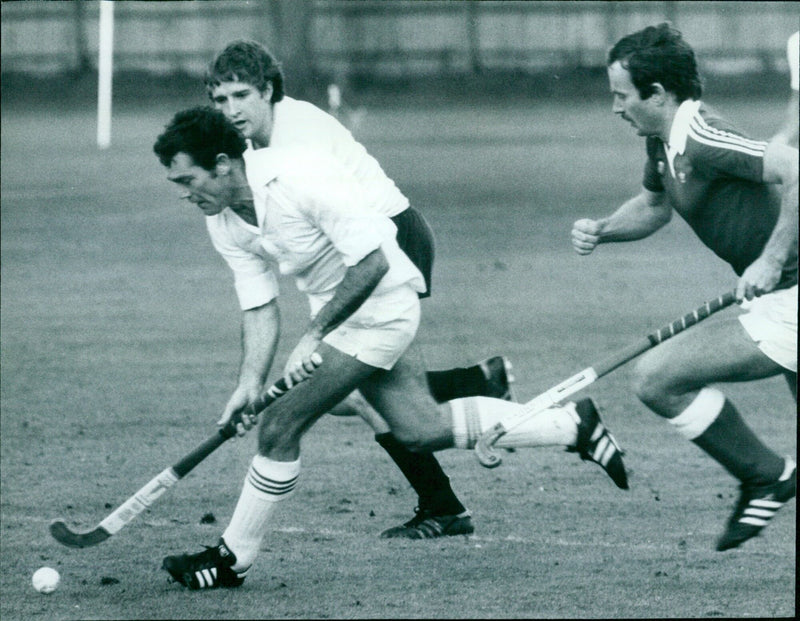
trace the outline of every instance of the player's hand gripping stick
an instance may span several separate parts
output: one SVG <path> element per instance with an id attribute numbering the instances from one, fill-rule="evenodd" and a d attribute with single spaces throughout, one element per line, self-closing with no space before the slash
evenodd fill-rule
<path id="1" fill-rule="evenodd" d="M 494 448 L 496 441 L 509 431 L 547 408 L 562 402 L 566 398 L 643 353 L 717 312 L 736 302 L 736 292 L 732 291 L 707 302 L 679 319 L 616 352 L 599 362 L 583 370 L 524 404 L 522 409 L 500 421 L 483 433 L 479 439 L 474 449 L 481 464 L 488 468 L 499 466 L 502 460 Z"/>
<path id="2" fill-rule="evenodd" d="M 173 465 L 159 473 L 104 519 L 92 530 L 85 532 L 73 532 L 63 520 L 54 520 L 50 525 L 50 533 L 57 541 L 66 546 L 76 548 L 82 548 L 94 546 L 106 540 L 124 527 L 147 508 L 166 491 L 193 469 L 226 441 L 235 436 L 238 417 L 232 417 L 230 421 L 213 435 Z M 284 378 L 280 378 L 250 407 L 256 415 L 288 391 Z M 320 366 L 321 358 L 312 358 L 316 366 Z"/>

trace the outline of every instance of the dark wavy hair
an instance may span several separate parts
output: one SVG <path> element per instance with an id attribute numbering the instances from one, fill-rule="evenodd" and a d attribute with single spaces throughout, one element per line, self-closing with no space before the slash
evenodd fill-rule
<path id="1" fill-rule="evenodd" d="M 284 79 L 280 65 L 265 47 L 255 41 L 239 40 L 231 43 L 211 61 L 206 71 L 204 81 L 207 92 L 210 96 L 213 89 L 222 82 L 238 81 L 250 84 L 263 93 L 271 82 L 273 90 L 270 101 L 274 103 L 280 101 L 284 95 Z"/>
<path id="2" fill-rule="evenodd" d="M 153 148 L 160 161 L 165 167 L 169 167 L 176 154 L 180 152 L 188 154 L 197 165 L 207 170 L 212 170 L 215 166 L 217 154 L 223 153 L 234 159 L 240 159 L 247 147 L 246 141 L 236 127 L 227 120 L 223 113 L 207 106 L 201 106 L 178 112 L 158 137 Z"/>
<path id="3" fill-rule="evenodd" d="M 608 51 L 607 66 L 618 61 L 628 71 L 641 99 L 648 99 L 653 93 L 653 83 L 660 83 L 665 90 L 675 95 L 679 102 L 689 99 L 699 99 L 702 95 L 702 84 L 693 49 L 683 38 L 681 32 L 666 22 L 651 26 L 622 38 Z"/>

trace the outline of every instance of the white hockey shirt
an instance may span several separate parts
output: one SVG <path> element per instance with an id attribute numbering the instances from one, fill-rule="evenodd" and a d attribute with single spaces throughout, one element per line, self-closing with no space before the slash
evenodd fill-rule
<path id="1" fill-rule="evenodd" d="M 390 268 L 370 297 L 354 315 L 374 320 L 382 315 L 374 299 L 398 287 L 408 285 L 418 292 L 425 291 L 424 277 L 397 245 L 395 225 L 389 218 L 368 207 L 358 182 L 335 160 L 317 150 L 301 147 L 291 148 L 269 148 L 245 151 L 244 158 L 248 182 L 253 193 L 258 226 L 249 225 L 229 208 L 205 220 L 213 244 L 233 271 L 238 299 L 243 310 L 261 306 L 278 296 L 278 281 L 271 267 L 276 262 L 280 273 L 293 276 L 300 291 L 308 295 L 312 317 L 332 298 L 347 269 L 380 247 L 386 255 Z"/>
<path id="2" fill-rule="evenodd" d="M 275 103 L 273 107 L 273 125 L 270 137 L 270 147 L 282 147 L 305 146 L 323 150 L 343 165 L 362 185 L 366 204 L 391 218 L 409 207 L 409 202 L 383 170 L 380 165 L 338 120 L 312 104 L 285 96 L 281 101 Z"/>

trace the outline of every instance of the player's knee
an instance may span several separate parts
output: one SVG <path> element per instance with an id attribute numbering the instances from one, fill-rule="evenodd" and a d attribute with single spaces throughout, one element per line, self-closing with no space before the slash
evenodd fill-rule
<path id="1" fill-rule="evenodd" d="M 352 403 L 348 401 L 342 401 L 330 409 L 328 413 L 334 416 L 342 417 L 359 416 L 361 415 L 361 411 Z"/>
<path id="2" fill-rule="evenodd" d="M 369 403 L 358 391 L 354 391 L 329 410 L 328 413 L 337 416 L 359 416 L 367 422 L 371 423 L 370 419 L 380 417 Z"/>
<path id="3" fill-rule="evenodd" d="M 258 430 L 258 449 L 260 454 L 267 455 L 290 450 L 298 446 L 302 434 L 301 429 L 298 425 L 293 425 L 278 421 L 277 417 L 263 420 Z"/>
<path id="4" fill-rule="evenodd" d="M 668 376 L 665 369 L 658 362 L 652 358 L 645 356 L 636 363 L 633 374 L 633 389 L 638 398 L 646 405 L 652 408 L 663 400 L 669 394 L 669 383 Z"/>
<path id="5" fill-rule="evenodd" d="M 412 452 L 429 452 L 433 450 L 431 438 L 417 430 L 413 429 L 404 429 L 393 429 L 392 432 L 395 437 L 404 447 Z"/>

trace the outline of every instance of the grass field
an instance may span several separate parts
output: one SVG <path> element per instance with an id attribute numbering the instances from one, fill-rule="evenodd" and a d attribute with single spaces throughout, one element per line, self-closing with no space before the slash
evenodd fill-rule
<path id="1" fill-rule="evenodd" d="M 154 475 L 208 436 L 234 384 L 239 354 L 239 315 L 228 270 L 210 246 L 200 215 L 189 204 L 180 204 L 151 150 L 152 141 L 179 104 L 120 109 L 114 120 L 114 145 L 106 153 L 95 150 L 93 109 L 2 107 L 2 535 L 0 616 L 4 621 L 74 619 L 794 617 L 796 556 L 795 504 L 790 502 L 761 537 L 723 555 L 712 549 L 737 495 L 734 480 L 635 400 L 626 366 L 586 390 L 602 404 L 606 421 L 626 450 L 632 490 L 619 492 L 599 469 L 557 449 L 521 450 L 505 456 L 502 468 L 485 471 L 471 453 L 451 451 L 439 454 L 456 490 L 475 515 L 476 535 L 439 541 L 378 540 L 380 530 L 410 518 L 416 498 L 360 420 L 325 418 L 306 436 L 298 493 L 278 513 L 256 565 L 242 590 L 190 593 L 168 582 L 160 566 L 163 555 L 214 543 L 229 519 L 255 445 L 252 435 L 223 447 L 136 521 L 100 547 L 82 550 L 62 548 L 46 532 L 49 521 L 59 516 L 80 529 L 90 528 Z M 435 227 L 438 249 L 433 298 L 425 302 L 420 338 L 431 369 L 467 364 L 496 353 L 507 354 L 515 364 L 518 396 L 525 400 L 734 285 L 734 274 L 697 241 L 678 218 L 647 242 L 602 247 L 591 258 L 574 255 L 567 235 L 576 217 L 606 214 L 639 188 L 644 148 L 627 125 L 612 117 L 608 100 L 369 108 L 358 135 Z M 796 456 L 796 407 L 781 379 L 725 387 L 753 427 L 780 453 Z M 758 137 L 779 126 L 782 100 L 721 100 L 718 107 Z M 278 365 L 303 328 L 307 305 L 286 281 L 282 306 L 285 330 Z M 30 586 L 30 574 L 42 564 L 58 568 L 63 585 L 51 596 L 38 595 Z M 211 512 L 217 523 L 200 523 Z"/>

